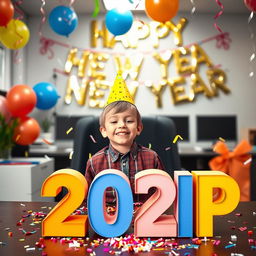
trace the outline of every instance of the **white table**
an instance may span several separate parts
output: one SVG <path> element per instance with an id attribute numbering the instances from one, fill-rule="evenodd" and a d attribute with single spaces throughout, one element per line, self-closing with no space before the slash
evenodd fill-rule
<path id="1" fill-rule="evenodd" d="M 41 187 L 45 179 L 54 172 L 54 158 L 12 158 L 11 161 L 30 162 L 39 162 L 39 164 L 32 163 L 26 164 L 4 165 L 0 165 L 0 201 L 54 201 L 54 198 L 47 198 L 41 197 Z M 1 161 L 4 159 L 0 159 L 0 163 Z"/>

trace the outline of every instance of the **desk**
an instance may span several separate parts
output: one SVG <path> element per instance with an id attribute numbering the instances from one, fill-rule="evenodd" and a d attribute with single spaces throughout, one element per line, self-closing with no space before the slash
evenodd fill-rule
<path id="1" fill-rule="evenodd" d="M 189 252 L 191 256 L 210 256 L 214 255 L 223 256 L 229 256 L 233 253 L 239 253 L 245 256 L 256 255 L 256 250 L 252 248 L 248 242 L 248 238 L 256 240 L 255 228 L 256 218 L 253 214 L 256 210 L 256 202 L 241 202 L 237 208 L 231 213 L 227 215 L 214 217 L 214 237 L 210 240 L 202 243 L 197 249 L 193 248 L 186 248 L 174 251 L 181 256 Z M 41 251 L 35 245 L 41 236 L 41 224 L 37 224 L 31 227 L 32 217 L 26 217 L 28 209 L 34 212 L 44 211 L 43 212 L 48 212 L 48 208 L 40 208 L 43 207 L 49 207 L 54 205 L 54 203 L 31 202 L 22 204 L 18 202 L 0 202 L 0 240 L 3 244 L 0 247 L 0 255 L 6 256 L 9 255 L 21 256 L 36 255 L 43 255 Z M 69 248 L 67 243 L 61 244 L 59 240 L 55 241 L 50 239 L 44 239 L 43 243 L 46 247 L 42 250 L 49 256 L 63 256 L 74 255 L 79 256 L 90 255 L 87 251 L 88 247 L 97 254 L 95 255 L 103 256 L 112 255 L 103 251 L 105 247 L 103 244 L 96 248 L 90 245 L 90 241 L 98 237 L 91 229 L 89 233 L 90 240 L 86 242 L 87 246 L 76 248 Z M 155 248 L 153 247 L 150 252 L 131 253 L 131 255 L 151 256 L 166 255 L 171 251 L 170 247 L 163 247 Z M 187 245 L 192 243 L 192 238 L 187 238 L 181 239 L 175 238 L 166 242 L 175 242 Z M 231 235 L 236 235 L 238 239 L 235 247 L 225 249 L 231 239 Z M 31 235 L 25 236 L 23 232 L 18 229 L 22 229 L 28 232 L 36 230 L 37 232 Z M 34 251 L 28 251 L 23 247 L 29 244 L 29 248 L 36 247 Z M 23 216 L 25 220 L 20 227 L 16 225 Z M 219 245 L 213 245 L 213 239 L 222 241 Z M 250 238 L 247 234 L 248 230 L 253 230 L 254 234 Z M 248 229 L 241 232 L 238 228 L 245 227 Z M 8 236 L 8 231 L 13 233 L 12 237 Z M 119 251 L 121 250 L 108 247 L 109 249 Z M 241 216 L 236 216 L 235 213 L 241 213 Z M 19 239 L 25 239 L 25 241 L 19 241 Z M 129 255 L 126 251 L 123 255 Z M 158 238 L 151 238 L 152 241 Z M 129 233 L 133 231 L 131 229 Z"/>
<path id="2" fill-rule="evenodd" d="M 10 165 L 0 165 L 0 201 L 49 201 L 49 198 L 41 198 L 41 188 L 42 184 L 47 177 L 53 173 L 54 159 L 38 158 L 12 158 L 11 161 L 20 162 L 20 164 Z M 30 164 L 21 164 L 25 162 Z"/>

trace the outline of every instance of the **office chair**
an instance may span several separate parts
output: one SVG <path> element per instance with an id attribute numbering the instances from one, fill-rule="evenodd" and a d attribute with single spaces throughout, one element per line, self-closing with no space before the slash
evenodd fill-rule
<path id="1" fill-rule="evenodd" d="M 150 147 L 155 151 L 156 151 L 163 162 L 167 172 L 173 177 L 174 170 L 181 170 L 180 157 L 179 157 L 177 144 L 171 143 L 176 135 L 176 128 L 174 122 L 169 118 L 161 116 L 143 116 L 142 118 L 143 128 L 143 132 L 136 138 L 136 142 L 146 147 Z M 95 116 L 88 116 L 80 119 L 76 124 L 74 138 L 74 150 L 71 162 L 71 168 L 80 172 L 84 175 L 85 174 L 86 164 L 90 154 L 93 155 L 109 143 L 108 139 L 103 138 L 99 130 L 99 118 Z"/>

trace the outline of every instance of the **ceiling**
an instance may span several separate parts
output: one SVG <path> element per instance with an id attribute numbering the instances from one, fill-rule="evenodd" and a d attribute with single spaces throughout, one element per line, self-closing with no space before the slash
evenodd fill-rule
<path id="1" fill-rule="evenodd" d="M 80 14 L 86 13 L 88 14 L 92 14 L 94 9 L 94 0 L 22 0 L 24 1 L 16 0 L 11 1 L 18 3 L 18 5 L 23 12 L 29 16 L 38 16 L 42 15 L 42 11 L 46 13 L 46 16 L 55 6 L 62 5 L 72 5 L 75 11 Z M 213 13 L 214 15 L 221 11 L 221 7 L 217 4 L 217 0 L 179 0 L 179 12 L 191 12 L 192 8 L 195 7 L 195 11 L 194 14 L 199 13 Z M 249 17 L 250 11 L 246 7 L 243 0 L 218 0 L 224 7 L 223 14 L 227 13 L 238 14 L 248 14 Z M 136 6 L 138 2 L 143 5 L 144 0 L 111 0 L 109 1 L 128 2 L 133 2 Z M 100 0 L 100 13 L 107 13 L 103 3 L 103 0 Z M 45 5 L 41 4 L 45 2 Z M 40 10 L 42 6 L 42 10 Z"/>

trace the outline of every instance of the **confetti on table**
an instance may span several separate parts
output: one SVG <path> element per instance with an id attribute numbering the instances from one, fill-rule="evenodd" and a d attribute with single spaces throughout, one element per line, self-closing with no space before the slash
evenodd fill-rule
<path id="1" fill-rule="evenodd" d="M 73 129 L 73 127 L 69 128 L 66 132 L 67 136 Z"/>
<path id="2" fill-rule="evenodd" d="M 90 136 L 91 140 L 95 143 L 97 143 L 97 142 L 91 134 Z"/>
<path id="3" fill-rule="evenodd" d="M 179 139 L 183 140 L 183 139 L 180 135 L 176 135 L 174 139 L 173 140 L 174 145 L 177 141 Z"/>

